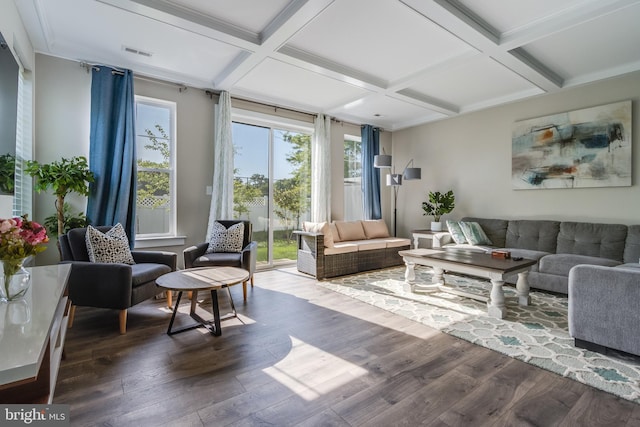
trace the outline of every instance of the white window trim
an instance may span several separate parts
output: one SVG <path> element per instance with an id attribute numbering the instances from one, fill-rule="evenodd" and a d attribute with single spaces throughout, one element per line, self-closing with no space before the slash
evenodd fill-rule
<path id="1" fill-rule="evenodd" d="M 139 102 L 166 107 L 170 110 L 170 114 L 171 128 L 170 132 L 171 146 L 170 169 L 170 192 L 171 196 L 170 203 L 171 218 L 170 223 L 170 229 L 168 233 L 136 234 L 135 241 L 135 249 L 142 248 L 169 246 L 177 246 L 184 245 L 187 236 L 177 236 L 177 212 L 176 189 L 177 173 L 176 169 L 177 161 L 177 102 L 138 95 L 134 95 L 136 104 Z M 138 134 L 138 130 L 136 130 L 136 138 Z"/>

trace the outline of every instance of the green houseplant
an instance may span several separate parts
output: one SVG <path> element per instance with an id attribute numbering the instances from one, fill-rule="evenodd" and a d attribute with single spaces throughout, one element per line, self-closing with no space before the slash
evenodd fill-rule
<path id="1" fill-rule="evenodd" d="M 63 225 L 63 234 L 66 234 L 70 229 L 87 227 L 90 223 L 83 212 L 73 213 L 71 211 L 71 206 L 65 202 L 63 206 L 63 216 L 64 220 Z M 44 219 L 44 224 L 50 236 L 58 237 L 58 217 L 57 212 Z"/>
<path id="2" fill-rule="evenodd" d="M 44 191 L 51 188 L 56 198 L 55 204 L 57 217 L 57 225 L 58 235 L 64 234 L 65 230 L 64 199 L 69 193 L 74 192 L 87 196 L 89 193 L 89 183 L 94 182 L 94 175 L 89 169 L 86 158 L 82 156 L 77 156 L 70 159 L 62 158 L 62 161 L 57 161 L 47 164 L 41 164 L 36 161 L 27 161 L 25 171 L 37 180 L 33 188 L 39 192 Z"/>
<path id="3" fill-rule="evenodd" d="M 0 192 L 7 194 L 14 194 L 15 180 L 15 158 L 12 154 L 8 153 L 0 156 Z"/>
<path id="4" fill-rule="evenodd" d="M 455 197 L 453 191 L 450 190 L 445 193 L 437 192 L 429 192 L 429 196 L 428 202 L 422 202 L 422 208 L 424 211 L 423 215 L 428 216 L 433 216 L 434 220 L 431 224 L 431 231 L 442 231 L 442 226 L 440 219 L 442 215 L 450 213 L 455 208 Z"/>

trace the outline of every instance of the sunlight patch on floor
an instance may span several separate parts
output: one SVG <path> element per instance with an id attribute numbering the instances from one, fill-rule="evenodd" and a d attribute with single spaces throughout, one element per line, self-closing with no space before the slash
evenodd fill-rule
<path id="1" fill-rule="evenodd" d="M 285 386 L 305 400 L 311 401 L 344 385 L 356 378 L 367 375 L 368 371 L 357 365 L 291 336 L 292 348 L 288 355 L 278 363 L 263 370 L 268 375 Z M 318 375 L 317 372 L 326 369 L 326 375 Z"/>

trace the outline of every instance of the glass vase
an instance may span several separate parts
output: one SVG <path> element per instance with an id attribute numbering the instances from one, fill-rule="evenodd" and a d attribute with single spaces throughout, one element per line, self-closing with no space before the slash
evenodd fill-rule
<path id="1" fill-rule="evenodd" d="M 23 298 L 28 290 L 31 283 L 30 273 L 23 266 L 25 259 L 2 259 L 0 263 L 2 267 L 2 274 L 0 277 L 0 302 L 9 302 Z"/>

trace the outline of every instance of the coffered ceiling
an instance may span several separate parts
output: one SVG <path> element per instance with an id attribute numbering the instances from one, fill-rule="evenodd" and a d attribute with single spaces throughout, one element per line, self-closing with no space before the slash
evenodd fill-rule
<path id="1" fill-rule="evenodd" d="M 36 52 L 70 59 L 133 69 L 135 73 L 205 89 L 228 90 L 232 96 L 314 113 L 321 112 L 352 123 L 367 123 L 396 130 L 640 70 L 640 0 L 181 0 L 15 0 Z"/>

